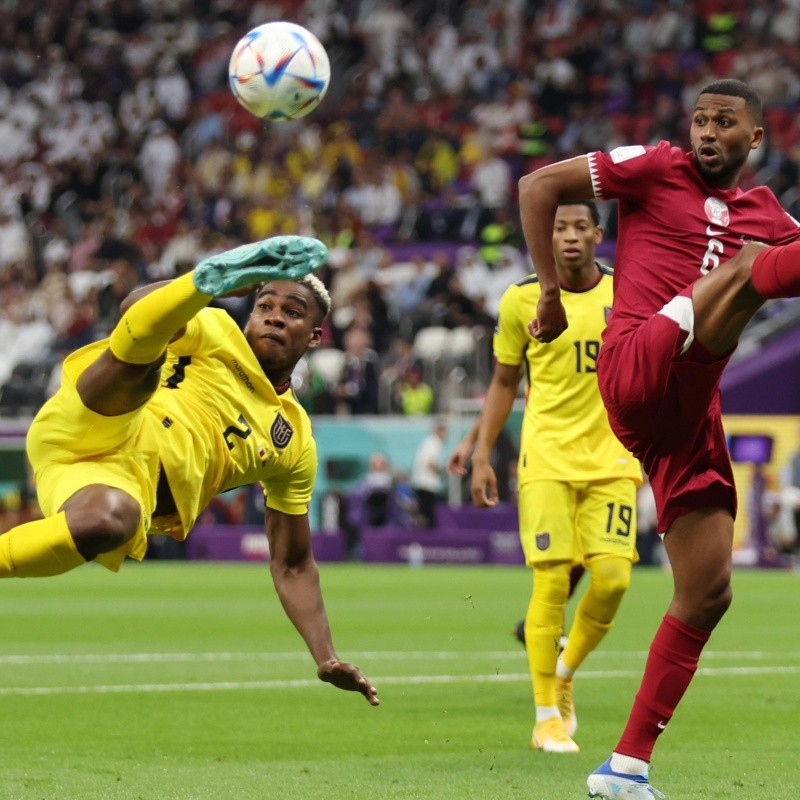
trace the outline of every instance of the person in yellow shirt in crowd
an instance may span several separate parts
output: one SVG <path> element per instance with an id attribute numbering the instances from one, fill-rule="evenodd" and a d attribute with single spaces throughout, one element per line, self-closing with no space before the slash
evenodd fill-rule
<path id="1" fill-rule="evenodd" d="M 423 371 L 421 366 L 413 363 L 406 371 L 404 379 L 399 385 L 397 392 L 398 400 L 402 414 L 407 416 L 428 415 L 434 412 L 435 399 L 433 388 L 423 380 Z"/>

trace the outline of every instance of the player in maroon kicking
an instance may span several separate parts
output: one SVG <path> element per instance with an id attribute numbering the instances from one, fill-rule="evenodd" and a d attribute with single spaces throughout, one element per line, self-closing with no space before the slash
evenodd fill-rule
<path id="1" fill-rule="evenodd" d="M 615 434 L 641 461 L 653 487 L 664 544 L 672 566 L 674 582 L 673 598 L 651 644 L 644 675 L 625 729 L 611 757 L 587 778 L 590 797 L 646 800 L 665 797 L 648 783 L 651 752 L 694 675 L 704 645 L 731 602 L 730 574 L 736 494 L 721 418 L 719 380 L 745 326 L 767 298 L 800 296 L 800 229 L 765 186 L 743 191 L 737 186 L 749 154 L 760 146 L 763 136 L 761 101 L 754 91 L 739 80 L 719 80 L 700 91 L 690 128 L 691 149 L 688 153 L 663 142 L 654 147 L 632 146 L 580 156 L 536 170 L 520 180 L 520 203 L 523 231 L 543 290 L 530 332 L 538 341 L 551 342 L 567 328 L 552 252 L 550 234 L 557 205 L 594 198 L 619 199 L 619 235 L 615 261 L 615 301 L 597 364 L 599 384 Z"/>

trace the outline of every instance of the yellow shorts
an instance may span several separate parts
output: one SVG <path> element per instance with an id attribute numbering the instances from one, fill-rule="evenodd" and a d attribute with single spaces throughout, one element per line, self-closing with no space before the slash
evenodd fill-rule
<path id="1" fill-rule="evenodd" d="M 124 491 L 138 502 L 142 510 L 140 525 L 134 537 L 119 549 L 97 556 L 97 561 L 113 571 L 118 570 L 127 554 L 140 561 L 145 555 L 147 544 L 146 534 L 150 527 L 155 504 L 160 465 L 157 452 L 143 443 L 142 430 L 149 421 L 144 406 L 132 412 L 117 416 L 103 416 L 84 407 L 76 388 L 77 376 L 105 350 L 105 343 L 97 343 L 74 353 L 65 361 L 61 388 L 42 408 L 36 416 L 28 432 L 26 449 L 33 470 L 39 503 L 45 517 L 54 515 L 71 496 L 84 487 L 95 484 L 102 484 Z"/>
<path id="2" fill-rule="evenodd" d="M 584 563 L 585 558 L 597 555 L 621 555 L 637 561 L 636 546 L 637 527 L 636 508 L 637 488 L 635 482 L 627 477 L 604 481 L 570 482 L 535 480 L 522 483 L 519 488 L 519 509 L 520 537 L 527 565 L 550 561 L 569 561 L 575 563 Z"/>

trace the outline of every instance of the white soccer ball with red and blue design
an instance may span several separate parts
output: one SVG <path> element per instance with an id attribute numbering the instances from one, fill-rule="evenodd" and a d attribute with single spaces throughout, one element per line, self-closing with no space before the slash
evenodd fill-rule
<path id="1" fill-rule="evenodd" d="M 330 80 L 330 63 L 325 49 L 317 37 L 300 25 L 283 21 L 277 21 L 258 26 L 245 35 L 236 45 L 229 62 L 229 79 L 232 92 L 242 106 L 257 117 L 272 120 L 296 119 L 305 116 L 321 102 L 328 88 Z"/>

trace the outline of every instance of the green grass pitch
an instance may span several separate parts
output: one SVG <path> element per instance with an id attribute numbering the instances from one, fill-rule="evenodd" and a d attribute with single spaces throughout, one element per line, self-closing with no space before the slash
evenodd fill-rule
<path id="1" fill-rule="evenodd" d="M 637 568 L 616 626 L 576 679 L 580 755 L 551 755 L 531 751 L 532 701 L 525 656 L 510 631 L 526 607 L 531 579 L 525 568 L 321 565 L 328 610 L 340 656 L 358 663 L 379 688 L 382 705 L 372 709 L 361 697 L 318 683 L 310 657 L 281 611 L 265 565 L 162 563 L 126 564 L 118 576 L 91 565 L 61 578 L 3 582 L 0 588 L 0 796 L 5 800 L 460 800 L 570 800 L 586 797 L 585 775 L 606 757 L 619 735 L 639 680 L 647 646 L 670 596 L 671 576 L 653 568 Z M 740 570 L 734 577 L 735 602 L 703 656 L 699 673 L 656 750 L 652 782 L 674 800 L 795 797 L 800 785 L 800 602 L 800 574 Z"/>

